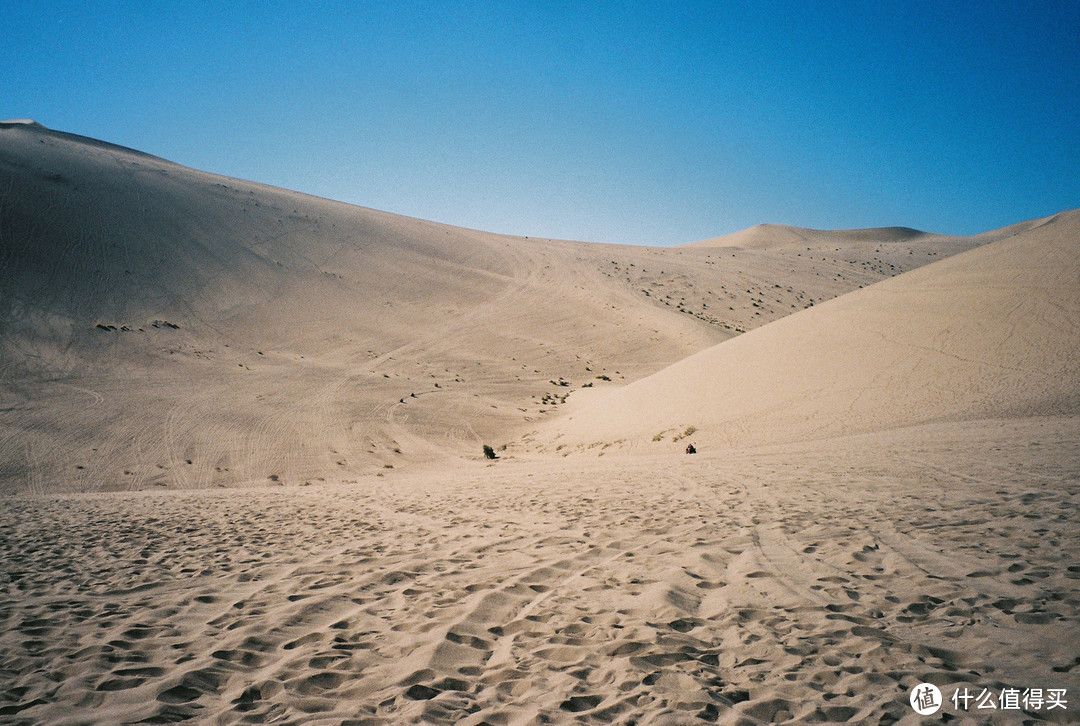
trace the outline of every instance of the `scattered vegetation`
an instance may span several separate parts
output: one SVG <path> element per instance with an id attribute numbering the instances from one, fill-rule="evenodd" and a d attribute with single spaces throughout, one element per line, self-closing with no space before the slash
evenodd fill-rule
<path id="1" fill-rule="evenodd" d="M 482 448 L 484 456 L 488 459 L 495 460 L 497 456 L 494 450 L 490 445 L 484 444 Z"/>
<path id="2" fill-rule="evenodd" d="M 559 395 L 545 394 L 541 399 L 541 405 L 547 405 L 556 406 L 565 402 L 569 395 L 569 392 L 560 396 Z"/>
<path id="3" fill-rule="evenodd" d="M 672 438 L 672 442 L 678 442 L 679 440 L 690 436 L 696 432 L 696 427 L 692 426 L 689 426 L 679 434 L 678 434 Z"/>

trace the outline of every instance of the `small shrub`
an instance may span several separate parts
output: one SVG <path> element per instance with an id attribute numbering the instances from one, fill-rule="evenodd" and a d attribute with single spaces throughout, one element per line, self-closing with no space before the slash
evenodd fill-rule
<path id="1" fill-rule="evenodd" d="M 492 459 L 492 460 L 497 458 L 495 452 L 491 446 L 485 444 L 482 448 L 484 456 L 488 459 Z"/>

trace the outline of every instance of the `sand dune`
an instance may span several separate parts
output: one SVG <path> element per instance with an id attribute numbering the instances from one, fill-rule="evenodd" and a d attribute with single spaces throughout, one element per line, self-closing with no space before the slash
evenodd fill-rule
<path id="1" fill-rule="evenodd" d="M 935 422 L 1016 416 L 1075 415 L 1080 412 L 1080 224 L 1080 212 L 1073 211 L 1016 228 L 1002 239 L 790 316 L 698 354 L 596 401 L 554 424 L 546 440 L 583 449 L 620 441 L 633 448 L 666 447 L 688 430 L 701 445 L 729 447 L 810 440 Z"/>
<path id="2" fill-rule="evenodd" d="M 943 235 L 925 232 L 906 227 L 893 227 L 841 230 L 820 230 L 773 224 L 762 224 L 728 235 L 692 243 L 684 246 L 692 248 L 747 248 L 777 250 L 835 251 L 850 254 L 873 247 L 878 254 L 891 255 L 947 256 L 995 241 L 1013 236 L 1040 224 L 1042 220 L 1031 220 L 970 237 Z"/>
<path id="3" fill-rule="evenodd" d="M 834 245 L 838 242 L 862 244 L 891 244 L 899 242 L 910 243 L 925 237 L 937 237 L 914 229 L 903 227 L 875 228 L 853 230 L 825 231 L 774 224 L 762 224 L 732 234 L 692 243 L 687 246 L 698 247 L 751 247 L 764 248 L 801 247 L 820 248 Z"/>
<path id="4" fill-rule="evenodd" d="M 0 124 L 0 255 L 0 489 L 67 490 L 299 483 L 456 456 L 476 457 L 482 444 L 503 445 L 561 410 L 570 392 L 634 381 L 726 338 L 938 258 L 936 249 L 836 244 L 822 251 L 693 248 L 659 249 L 504 237 L 391 215 L 188 169 L 136 151 L 27 124 Z"/>

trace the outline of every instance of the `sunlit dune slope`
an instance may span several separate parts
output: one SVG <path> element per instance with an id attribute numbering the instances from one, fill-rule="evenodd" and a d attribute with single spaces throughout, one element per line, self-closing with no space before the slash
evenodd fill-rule
<path id="1" fill-rule="evenodd" d="M 545 446 L 587 450 L 618 442 L 643 451 L 669 448 L 688 431 L 699 447 L 725 447 L 809 440 L 941 421 L 1080 414 L 1080 210 L 999 231 L 997 241 L 805 310 L 697 354 L 654 375 L 588 403 L 539 436 Z"/>

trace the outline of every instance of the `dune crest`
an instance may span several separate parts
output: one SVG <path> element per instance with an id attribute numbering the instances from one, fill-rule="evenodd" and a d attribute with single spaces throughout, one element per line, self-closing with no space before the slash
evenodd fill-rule
<path id="1" fill-rule="evenodd" d="M 906 227 L 891 227 L 828 231 L 777 224 L 761 224 L 732 234 L 691 243 L 687 247 L 723 247 L 764 248 L 808 246 L 815 247 L 825 246 L 839 242 L 868 244 L 873 243 L 882 243 L 886 244 L 913 240 L 924 236 L 943 237 L 942 235 L 933 235 Z"/>

